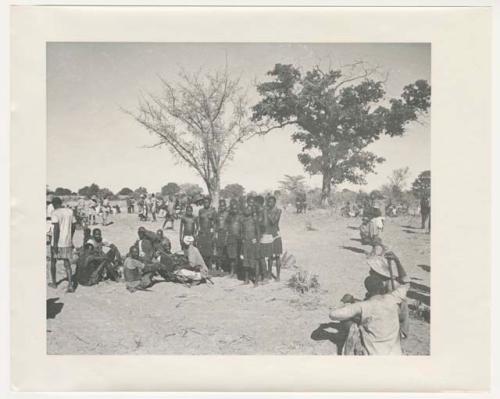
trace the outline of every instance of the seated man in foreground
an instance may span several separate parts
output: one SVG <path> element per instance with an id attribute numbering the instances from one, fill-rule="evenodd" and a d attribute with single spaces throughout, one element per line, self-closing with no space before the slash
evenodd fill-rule
<path id="1" fill-rule="evenodd" d="M 95 249 L 98 254 L 102 256 L 107 258 L 108 262 L 111 267 L 108 268 L 107 277 L 116 282 L 119 278 L 118 267 L 123 264 L 121 255 L 118 249 L 114 244 L 107 240 L 102 237 L 102 231 L 98 228 L 94 228 L 92 232 L 92 238 L 95 243 Z"/>
<path id="2" fill-rule="evenodd" d="M 86 286 L 91 286 L 97 284 L 105 278 L 105 276 L 116 276 L 117 272 L 109 257 L 99 252 L 97 248 L 97 244 L 93 239 L 89 239 L 84 245 L 76 262 L 76 281 L 79 285 Z"/>
<path id="3" fill-rule="evenodd" d="M 349 329 L 349 334 L 346 340 L 346 344 L 352 339 L 352 335 L 359 333 L 362 345 L 368 355 L 402 355 L 400 336 L 400 304 L 405 300 L 409 285 L 409 281 L 405 271 L 398 259 L 390 259 L 396 262 L 398 280 L 400 285 L 392 291 L 387 287 L 385 279 L 377 273 L 372 273 L 366 278 L 364 283 L 367 290 L 366 300 L 347 304 L 341 307 L 333 309 L 330 313 L 330 318 L 335 321 L 353 321 Z M 343 354 L 350 355 L 345 350 L 345 344 Z M 392 257 L 389 253 L 385 256 Z"/>
<path id="4" fill-rule="evenodd" d="M 143 290 L 152 286 L 153 284 L 153 278 L 154 274 L 162 269 L 163 265 L 157 262 L 152 262 L 144 263 L 139 256 L 139 248 L 135 245 L 130 248 L 129 253 L 124 262 L 124 277 L 126 284 L 127 290 L 134 292 L 137 290 Z"/>

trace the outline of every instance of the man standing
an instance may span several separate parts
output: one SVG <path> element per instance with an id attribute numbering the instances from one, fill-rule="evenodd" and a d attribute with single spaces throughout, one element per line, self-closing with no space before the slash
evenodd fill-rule
<path id="1" fill-rule="evenodd" d="M 250 205 L 245 208 L 242 220 L 242 250 L 243 264 L 245 272 L 245 284 L 249 284 L 249 275 L 251 271 L 254 271 L 254 286 L 257 286 L 260 275 L 259 248 L 258 240 L 259 236 L 259 231 L 258 222 L 254 216 L 253 200 Z"/>
<path id="2" fill-rule="evenodd" d="M 212 269 L 212 261 L 214 249 L 213 237 L 214 235 L 214 230 L 216 219 L 216 211 L 211 205 L 211 201 L 209 197 L 206 197 L 203 202 L 203 208 L 199 210 L 198 219 L 198 225 L 199 227 L 197 239 L 197 246 L 205 262 L 209 269 Z"/>
<path id="3" fill-rule="evenodd" d="M 226 270 L 227 257 L 226 248 L 227 234 L 226 221 L 228 216 L 228 212 L 226 202 L 224 199 L 219 199 L 219 207 L 217 215 L 216 226 L 216 264 L 218 269 L 222 270 Z"/>
<path id="4" fill-rule="evenodd" d="M 264 207 L 263 218 L 263 223 L 264 233 L 262 236 L 261 241 L 262 255 L 267 258 L 268 274 L 272 277 L 272 271 L 273 261 L 276 261 L 276 281 L 280 280 L 281 259 L 282 249 L 282 240 L 280 234 L 279 225 L 281 214 L 281 210 L 276 207 L 276 199 L 273 195 L 266 198 L 266 206 Z"/>
<path id="5" fill-rule="evenodd" d="M 156 221 L 157 206 L 158 206 L 156 196 L 155 198 L 155 194 L 151 194 L 150 207 L 150 212 L 152 216 L 152 220 L 155 221 Z"/>
<path id="6" fill-rule="evenodd" d="M 230 277 L 235 277 L 236 273 L 237 263 L 239 259 L 240 252 L 241 236 L 241 218 L 238 212 L 238 205 L 237 201 L 231 201 L 230 207 L 229 214 L 226 220 L 227 237 L 226 246 L 227 255 L 230 263 Z"/>
<path id="7" fill-rule="evenodd" d="M 428 195 L 424 195 L 421 199 L 420 203 L 421 223 L 421 228 L 425 230 L 427 219 L 428 219 L 428 230 L 430 233 L 431 227 L 431 220 L 430 215 L 431 209 L 430 204 L 430 200 Z"/>
<path id="8" fill-rule="evenodd" d="M 52 252 L 54 255 L 51 260 L 51 283 L 48 285 L 53 288 L 57 288 L 56 275 L 56 266 L 57 260 L 63 260 L 68 282 L 67 292 L 74 292 L 72 277 L 71 263 L 73 248 L 73 243 L 72 241 L 76 225 L 76 221 L 73 213 L 71 209 L 62 207 L 62 200 L 58 197 L 54 197 L 52 203 L 54 210 L 52 213 L 51 220 L 53 225 Z"/>
<path id="9" fill-rule="evenodd" d="M 195 237 L 197 233 L 197 220 L 193 214 L 193 209 L 191 205 L 187 205 L 185 215 L 181 218 L 179 236 L 180 244 L 182 249 L 185 249 L 184 237 L 189 236 Z"/>

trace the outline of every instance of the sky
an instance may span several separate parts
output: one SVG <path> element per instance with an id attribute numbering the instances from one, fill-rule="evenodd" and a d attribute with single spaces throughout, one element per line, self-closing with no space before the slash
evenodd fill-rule
<path id="1" fill-rule="evenodd" d="M 420 79 L 431 81 L 430 44 L 366 44 L 212 43 L 68 43 L 47 43 L 47 183 L 52 190 L 61 186 L 75 191 L 94 182 L 115 192 L 124 187 L 136 188 L 143 185 L 150 192 L 158 192 L 167 182 L 196 183 L 205 188 L 200 177 L 187 166 L 178 162 L 166 148 L 145 148 L 157 141 L 122 109 L 137 110 L 139 95 L 143 92 L 158 93 L 161 87 L 159 76 L 175 84 L 181 69 L 188 71 L 211 71 L 223 68 L 227 63 L 230 75 L 241 78 L 241 84 L 248 89 L 250 105 L 259 101 L 254 83 L 266 80 L 266 74 L 276 63 L 293 64 L 306 71 L 315 65 L 327 68 L 362 60 L 372 65 L 378 65 L 381 71 L 387 74 L 386 91 L 388 97 L 398 97 L 405 85 Z M 321 188 L 321 176 L 308 176 L 297 158 L 301 145 L 292 142 L 289 129 L 275 130 L 264 137 L 255 137 L 239 146 L 232 161 L 223 172 L 222 185 L 239 182 L 249 191 L 262 191 L 276 188 L 284 175 L 305 175 L 308 186 Z M 376 173 L 367 176 L 367 184 L 362 186 L 343 184 L 336 189 L 373 190 L 385 183 L 392 170 L 408 166 L 410 170 L 410 183 L 421 171 L 430 169 L 430 114 L 419 123 L 410 124 L 405 135 L 399 138 L 385 137 L 365 148 L 385 158 L 385 163 L 377 166 Z"/>

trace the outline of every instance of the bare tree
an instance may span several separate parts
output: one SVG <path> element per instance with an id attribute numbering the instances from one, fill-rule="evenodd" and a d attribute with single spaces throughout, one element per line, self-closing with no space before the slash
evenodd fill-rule
<path id="1" fill-rule="evenodd" d="M 392 175 L 388 177 L 390 187 L 395 187 L 397 190 L 401 192 L 406 189 L 408 182 L 409 175 L 410 171 L 409 167 L 405 167 L 397 169 L 396 169 L 392 171 Z"/>
<path id="2" fill-rule="evenodd" d="M 249 120 L 247 113 L 249 108 L 246 93 L 241 90 L 239 79 L 231 79 L 227 68 L 211 73 L 198 72 L 191 74 L 181 70 L 178 83 L 171 83 L 160 77 L 162 90 L 160 94 L 149 93 L 140 99 L 138 110 L 134 113 L 125 111 L 160 140 L 153 147 L 166 146 L 179 160 L 195 170 L 203 180 L 214 203 L 218 203 L 220 188 L 221 174 L 224 168 L 232 158 L 238 145 L 252 136 L 255 130 Z"/>

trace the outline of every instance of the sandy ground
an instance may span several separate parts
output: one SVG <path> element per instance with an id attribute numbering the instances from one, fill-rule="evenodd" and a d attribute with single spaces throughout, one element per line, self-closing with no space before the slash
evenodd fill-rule
<path id="1" fill-rule="evenodd" d="M 190 288 L 175 283 L 159 282 L 145 292 L 128 293 L 123 283 L 104 282 L 92 287 L 79 287 L 74 294 L 65 294 L 66 282 L 61 282 L 57 289 L 47 288 L 47 346 L 49 354 L 275 354 L 337 355 L 337 344 L 341 339 L 335 324 L 329 322 L 328 311 L 330 307 L 336 305 L 346 292 L 360 298 L 364 296 L 363 280 L 369 270 L 364 263 L 366 248 L 359 243 L 359 219 L 345 219 L 324 211 L 315 211 L 302 216 L 289 212 L 283 214 L 281 230 L 286 251 L 295 256 L 297 266 L 317 274 L 321 285 L 319 292 L 299 294 L 286 285 L 294 269 L 283 269 L 281 282 L 274 282 L 255 288 L 243 285 L 241 281 L 224 277 L 213 278 L 215 285 L 202 285 Z M 400 258 L 413 281 L 430 287 L 430 236 L 419 229 L 417 217 L 387 218 L 383 239 Z M 102 229 L 104 237 L 115 243 L 123 253 L 134 243 L 139 222 L 136 215 L 119 214 L 113 217 L 114 223 Z M 429 323 L 412 317 L 410 337 L 402 342 L 404 353 L 411 355 L 429 355 L 430 332 Z M 175 249 L 179 249 L 177 223 L 175 232 L 167 231 Z M 160 221 L 141 223 L 152 230 L 162 226 Z M 82 232 L 76 231 L 75 243 L 81 246 Z M 58 264 L 58 277 L 64 278 L 63 265 Z"/>

